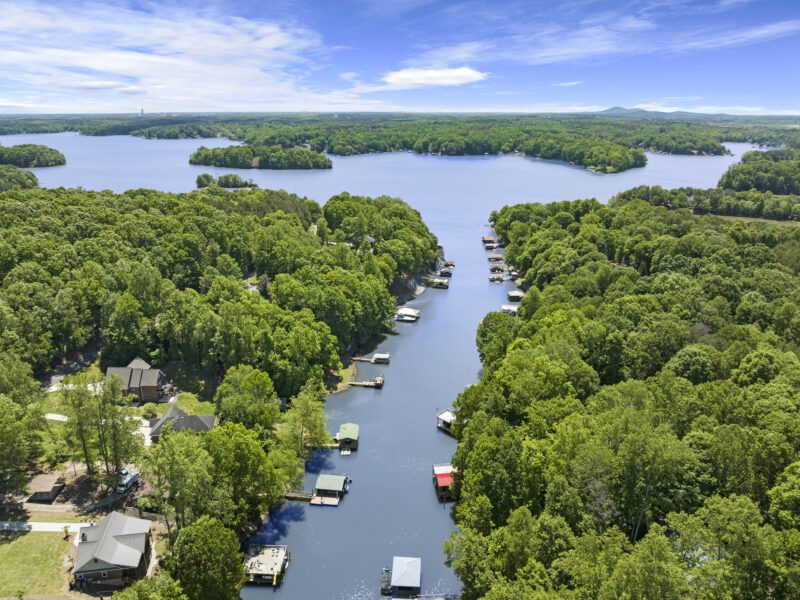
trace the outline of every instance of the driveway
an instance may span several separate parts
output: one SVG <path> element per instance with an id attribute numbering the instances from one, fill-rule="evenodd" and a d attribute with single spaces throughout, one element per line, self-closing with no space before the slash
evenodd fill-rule
<path id="1" fill-rule="evenodd" d="M 41 522 L 19 521 L 0 521 L 0 531 L 13 532 L 52 532 L 63 533 L 65 525 L 70 533 L 77 533 L 81 527 L 88 525 L 88 523 Z"/>

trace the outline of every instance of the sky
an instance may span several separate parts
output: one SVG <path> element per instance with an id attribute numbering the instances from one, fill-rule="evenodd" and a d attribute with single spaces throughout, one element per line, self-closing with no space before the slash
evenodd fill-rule
<path id="1" fill-rule="evenodd" d="M 594 111 L 616 106 L 665 111 L 683 110 L 735 114 L 800 114 L 800 0 L 306 0 L 114 1 L 94 2 L 63 0 L 0 0 L 0 113 L 294 111 L 555 112 Z"/>

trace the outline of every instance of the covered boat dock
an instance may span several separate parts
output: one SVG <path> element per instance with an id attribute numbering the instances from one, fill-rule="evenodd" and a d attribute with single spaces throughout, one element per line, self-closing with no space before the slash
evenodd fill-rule
<path id="1" fill-rule="evenodd" d="M 310 502 L 312 505 L 327 506 L 337 506 L 345 494 L 349 489 L 350 480 L 346 474 L 320 474 L 317 478 L 312 494 Z"/>

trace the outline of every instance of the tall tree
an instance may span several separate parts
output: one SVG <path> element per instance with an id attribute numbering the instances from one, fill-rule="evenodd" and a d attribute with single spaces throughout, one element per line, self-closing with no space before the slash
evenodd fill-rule
<path id="1" fill-rule="evenodd" d="M 167 560 L 167 569 L 180 583 L 189 600 L 230 600 L 237 597 L 245 579 L 242 558 L 239 549 L 239 540 L 234 532 L 224 527 L 220 521 L 204 515 L 194 523 L 181 530 L 177 537 Z"/>
<path id="2" fill-rule="evenodd" d="M 317 380 L 309 380 L 300 391 L 298 395 L 292 398 L 290 408 L 285 414 L 284 422 L 280 432 L 280 438 L 283 445 L 295 452 L 305 461 L 309 459 L 314 450 L 326 444 L 330 439 L 324 409 L 324 399 L 327 393 L 321 381 Z"/>

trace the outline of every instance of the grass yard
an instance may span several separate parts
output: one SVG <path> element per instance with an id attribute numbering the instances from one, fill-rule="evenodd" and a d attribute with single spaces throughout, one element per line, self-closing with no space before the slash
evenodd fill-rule
<path id="1" fill-rule="evenodd" d="M 73 597 L 68 593 L 68 571 L 71 565 L 66 559 L 72 547 L 72 542 L 63 540 L 63 534 L 57 533 L 33 532 L 22 534 L 0 532 L 0 598 L 16 598 L 19 591 L 24 593 L 25 598 L 38 597 L 52 599 Z"/>
<path id="2" fill-rule="evenodd" d="M 213 415 L 215 406 L 213 402 L 200 400 L 196 394 L 188 392 L 181 392 L 178 397 L 175 403 L 179 408 L 188 414 L 205 415 Z M 163 415 L 173 405 L 169 403 L 159 403 L 156 407 L 156 411 L 159 415 Z"/>

